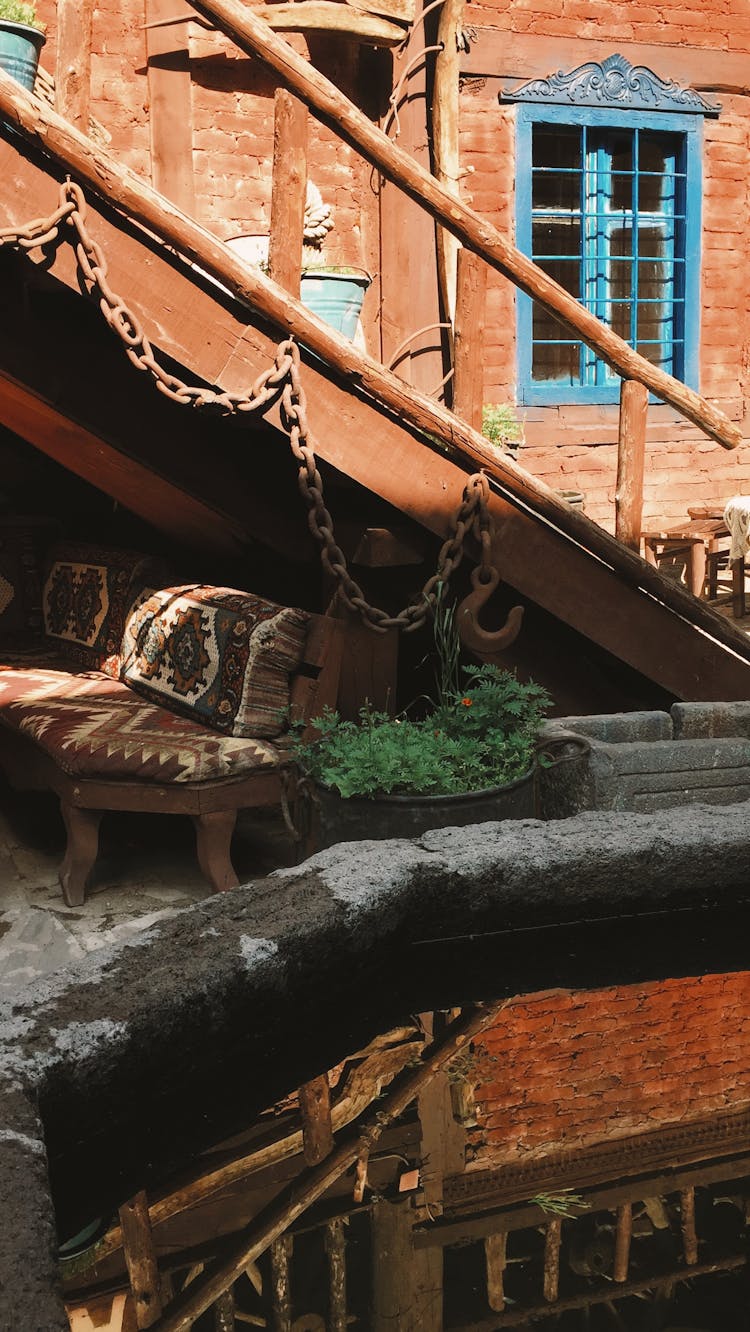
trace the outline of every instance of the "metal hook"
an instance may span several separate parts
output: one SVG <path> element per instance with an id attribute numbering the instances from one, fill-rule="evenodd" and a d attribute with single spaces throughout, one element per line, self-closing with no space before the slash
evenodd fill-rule
<path id="1" fill-rule="evenodd" d="M 519 634 L 524 612 L 523 607 L 517 606 L 511 609 L 502 628 L 495 631 L 486 631 L 479 622 L 479 614 L 499 584 L 500 576 L 496 569 L 476 567 L 471 573 L 472 590 L 458 606 L 456 618 L 461 640 L 465 647 L 480 657 L 501 652 L 511 646 Z"/>

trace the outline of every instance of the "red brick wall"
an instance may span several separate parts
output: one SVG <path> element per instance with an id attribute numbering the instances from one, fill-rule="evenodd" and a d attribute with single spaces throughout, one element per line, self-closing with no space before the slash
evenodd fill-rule
<path id="1" fill-rule="evenodd" d="M 476 1045 L 476 1097 L 479 1125 L 471 1134 L 471 1153 L 479 1164 L 528 1160 L 555 1150 L 579 1148 L 602 1141 L 691 1120 L 701 1120 L 718 1111 L 738 1110 L 750 1105 L 750 972 L 569 994 L 547 992 L 510 1004 Z"/>

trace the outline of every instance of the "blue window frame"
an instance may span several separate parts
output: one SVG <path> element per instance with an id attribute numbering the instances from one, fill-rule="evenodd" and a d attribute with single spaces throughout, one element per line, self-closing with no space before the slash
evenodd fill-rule
<path id="1" fill-rule="evenodd" d="M 698 374 L 702 124 L 701 116 L 598 108 L 522 104 L 518 106 L 517 199 L 518 246 L 592 312 L 653 363 L 697 388 Z M 518 295 L 519 389 L 524 403 L 602 402 L 617 401 L 620 377 L 531 298 Z"/>

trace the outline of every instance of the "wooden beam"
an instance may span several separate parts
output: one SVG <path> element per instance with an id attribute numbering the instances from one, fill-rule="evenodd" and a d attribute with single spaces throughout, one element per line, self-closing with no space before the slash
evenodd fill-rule
<path id="1" fill-rule="evenodd" d="M 153 1327 L 162 1312 L 161 1283 L 154 1249 L 146 1195 L 142 1190 L 119 1208 L 120 1223 L 122 1228 L 125 1257 L 135 1308 L 137 1329 L 147 1329 Z"/>
<path id="2" fill-rule="evenodd" d="M 545 1302 L 552 1303 L 558 1299 L 561 1236 L 562 1218 L 554 1217 L 548 1221 L 545 1232 L 544 1266 L 543 1273 L 543 1290 Z"/>
<path id="3" fill-rule="evenodd" d="M 214 1332 L 235 1332 L 236 1326 L 234 1293 L 231 1289 L 221 1295 L 213 1307 Z"/>
<path id="4" fill-rule="evenodd" d="M 195 212 L 195 198 L 192 150 L 193 146 L 192 96 L 188 29 L 186 24 L 174 24 L 171 20 L 185 10 L 184 0 L 146 0 L 146 35 L 152 182 L 156 189 L 187 213 Z"/>
<path id="5" fill-rule="evenodd" d="M 211 18 L 240 48 L 263 59 L 286 85 L 386 176 L 469 247 L 569 327 L 625 378 L 637 379 L 725 447 L 734 449 L 741 441 L 741 430 L 698 394 L 646 360 L 516 248 L 495 227 L 461 201 L 456 199 L 406 152 L 393 142 L 331 83 L 237 0 L 193 0 L 195 9 Z"/>
<path id="6" fill-rule="evenodd" d="M 698 1242 L 696 1230 L 695 1211 L 695 1189 L 691 1187 L 680 1191 L 680 1202 L 681 1228 L 685 1261 L 688 1266 L 694 1266 L 698 1260 Z"/>
<path id="7" fill-rule="evenodd" d="M 627 1280 L 632 1229 L 632 1202 L 624 1202 L 617 1207 L 616 1218 L 615 1247 L 613 1277 L 615 1282 L 622 1283 Z"/>
<path id="8" fill-rule="evenodd" d="M 293 1242 L 291 1236 L 287 1235 L 275 1240 L 270 1247 L 272 1325 L 275 1332 L 291 1332 L 291 1307 L 290 1262 L 292 1254 Z"/>
<path id="9" fill-rule="evenodd" d="M 279 3 L 253 9 L 261 21 L 265 21 L 272 30 L 280 32 L 335 32 L 357 38 L 361 41 L 388 48 L 402 43 L 406 34 L 403 27 L 375 13 L 365 12 L 362 7 L 342 3 L 338 0 L 304 0 L 304 3 Z"/>
<path id="10" fill-rule="evenodd" d="M 316 1165 L 329 1155 L 333 1147 L 333 1140 L 330 1091 L 327 1074 L 322 1074 L 299 1088 L 299 1101 L 303 1130 L 303 1147 L 305 1163 L 309 1166 Z"/>
<path id="11" fill-rule="evenodd" d="M 57 0 L 57 47 L 55 71 L 55 106 L 58 113 L 86 135 L 89 131 L 90 86 L 91 82 L 91 33 L 93 9 L 93 0 Z"/>
<path id="12" fill-rule="evenodd" d="M 442 48 L 435 54 L 432 112 L 434 175 L 450 194 L 459 197 L 459 40 L 464 10 L 464 0 L 443 0 L 438 19 L 437 43 Z M 437 229 L 437 251 L 440 286 L 445 315 L 452 323 L 455 319 L 456 307 L 457 259 L 459 247 L 456 237 L 441 225 Z"/>
<path id="13" fill-rule="evenodd" d="M 475 253 L 460 247 L 457 258 L 457 280 L 454 337 L 453 412 L 467 421 L 472 428 L 481 434 L 483 421 L 485 357 L 483 343 L 486 313 L 487 266 Z"/>
<path id="14" fill-rule="evenodd" d="M 504 1275 L 506 1264 L 507 1238 L 507 1232 L 502 1231 L 486 1236 L 484 1242 L 486 1271 L 487 1301 L 492 1311 L 503 1312 L 505 1308 Z"/>
<path id="15" fill-rule="evenodd" d="M 274 134 L 269 251 L 269 272 L 273 280 L 294 296 L 299 297 L 301 271 L 307 175 L 308 108 L 284 88 L 277 88 L 274 101 Z"/>
<path id="16" fill-rule="evenodd" d="M 329 1222 L 325 1229 L 325 1241 L 328 1264 L 328 1332 L 346 1332 L 347 1326 L 346 1263 L 345 1235 L 343 1221 L 337 1219 Z"/>
<path id="17" fill-rule="evenodd" d="M 621 383 L 619 425 L 617 478 L 615 499 L 616 535 L 618 539 L 635 551 L 640 551 L 642 521 L 646 429 L 648 405 L 648 393 L 646 387 L 637 381 L 623 379 Z"/>

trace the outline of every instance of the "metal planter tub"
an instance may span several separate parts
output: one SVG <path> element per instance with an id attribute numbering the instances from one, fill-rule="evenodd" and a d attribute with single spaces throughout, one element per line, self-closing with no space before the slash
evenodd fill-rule
<path id="1" fill-rule="evenodd" d="M 28 90 L 33 92 L 41 49 L 47 39 L 40 30 L 31 26 L 0 19 L 0 68 L 17 81 Z"/>
<path id="2" fill-rule="evenodd" d="M 373 280 L 365 271 L 342 273 L 311 270 L 302 274 L 300 291 L 302 303 L 314 313 L 346 337 L 354 339 L 365 293 Z"/>

